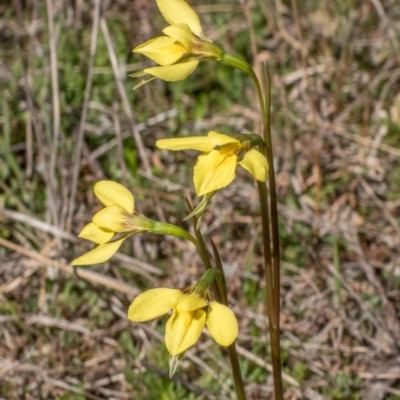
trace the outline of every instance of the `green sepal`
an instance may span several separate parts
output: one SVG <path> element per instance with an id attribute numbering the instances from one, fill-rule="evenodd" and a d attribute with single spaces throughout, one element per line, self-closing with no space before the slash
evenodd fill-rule
<path id="1" fill-rule="evenodd" d="M 184 358 L 185 352 L 184 352 L 174 356 L 169 355 L 169 375 L 171 379 L 174 374 L 175 374 L 176 370 L 178 367 L 183 358 Z"/>
<path id="2" fill-rule="evenodd" d="M 192 287 L 193 287 L 193 291 L 204 292 L 208 292 L 210 287 L 212 286 L 215 280 L 220 273 L 220 271 L 216 268 L 209 268 L 201 277 Z"/>
<path id="3" fill-rule="evenodd" d="M 217 191 L 212 191 L 203 196 L 202 200 L 201 201 L 198 205 L 188 216 L 184 218 L 184 222 L 185 221 L 196 216 L 197 216 L 196 221 L 196 229 L 199 229 L 200 222 L 206 207 L 209 202 L 213 196 L 216 192 Z"/>
<path id="4" fill-rule="evenodd" d="M 138 84 L 134 86 L 132 90 L 135 90 L 145 84 L 155 79 L 157 77 L 152 76 L 148 76 L 148 77 L 142 79 Z M 139 73 L 137 74 L 133 74 L 129 76 L 134 77 L 139 77 L 144 75 L 139 75 Z"/>

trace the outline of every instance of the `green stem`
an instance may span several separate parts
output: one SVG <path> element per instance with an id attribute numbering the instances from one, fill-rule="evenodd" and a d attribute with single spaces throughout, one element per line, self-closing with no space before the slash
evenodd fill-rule
<path id="1" fill-rule="evenodd" d="M 227 286 L 224 272 L 221 259 L 217 248 L 214 242 L 211 237 L 210 239 L 213 250 L 214 257 L 216 266 L 220 273 L 219 273 L 217 282 L 220 289 L 221 296 L 221 300 L 222 304 L 228 306 Z"/>
<path id="2" fill-rule="evenodd" d="M 246 400 L 245 394 L 240 366 L 235 343 L 234 343 L 227 348 L 232 370 L 232 374 L 234 379 L 238 400 Z M 220 280 L 217 282 L 220 288 L 221 300 L 222 304 L 229 306 L 228 301 L 226 285 L 226 281 L 220 256 L 217 248 L 211 238 L 211 240 L 216 266 L 220 273 Z"/>
<path id="3" fill-rule="evenodd" d="M 235 341 L 234 343 L 227 347 L 229 357 L 231 365 L 233 378 L 234 378 L 235 388 L 238 400 L 246 400 L 246 397 L 241 373 L 240 366 L 236 349 Z"/>
<path id="4" fill-rule="evenodd" d="M 242 376 L 238 357 L 235 344 L 235 343 L 227 347 L 229 357 L 231 365 L 234 382 L 238 400 L 246 400 Z M 220 272 L 220 279 L 218 279 L 217 283 L 214 287 L 217 301 L 229 307 L 226 288 L 226 281 L 218 251 L 213 242 L 212 244 L 216 261 L 217 267 Z M 212 267 L 210 261 L 208 252 L 205 246 L 204 240 L 199 229 L 195 228 L 197 242 L 199 243 L 198 250 L 206 266 Z M 194 226 L 198 225 L 194 218 Z"/>
<path id="5" fill-rule="evenodd" d="M 224 64 L 238 69 L 250 75 L 254 73 L 250 65 L 247 61 L 235 55 L 228 53 L 224 53 L 222 57 L 221 57 L 219 61 Z"/>
<path id="6" fill-rule="evenodd" d="M 276 187 L 271 135 L 270 124 L 271 89 L 268 71 L 264 68 L 266 80 L 266 90 L 265 103 L 260 84 L 253 70 L 250 75 L 255 85 L 260 106 L 263 123 L 263 135 L 265 143 L 265 155 L 268 161 L 269 167 L 269 182 L 270 202 L 268 202 L 266 187 L 263 183 L 258 182 L 264 237 L 264 251 L 266 274 L 267 295 L 268 309 L 269 327 L 271 342 L 271 354 L 273 369 L 275 396 L 277 400 L 283 400 L 283 393 L 280 350 L 280 263 L 279 232 Z M 270 225 L 272 232 L 272 258 L 271 255 Z M 269 214 L 271 217 L 271 225 L 269 222 Z M 270 204 L 270 213 L 268 209 L 268 203 Z"/>
<path id="7" fill-rule="evenodd" d="M 261 216 L 263 232 L 263 237 L 264 259 L 266 279 L 267 297 L 267 310 L 269 322 L 270 332 L 275 324 L 276 317 L 275 314 L 274 299 L 273 276 L 273 272 L 271 248 L 270 226 L 269 215 L 269 211 L 268 196 L 266 188 L 266 185 L 262 182 L 257 181 L 260 202 Z"/>
<path id="8" fill-rule="evenodd" d="M 227 347 L 229 357 L 238 400 L 246 400 L 242 376 L 241 373 L 240 366 L 235 344 L 234 342 L 233 344 Z M 225 277 L 220 257 L 216 247 L 212 240 L 211 241 L 217 266 L 220 273 L 220 276 L 214 286 L 214 292 L 217 301 L 229 307 L 228 302 Z M 213 268 L 210 259 L 209 254 L 206 248 L 204 240 L 200 230 L 198 228 L 197 218 L 195 216 L 192 220 L 197 242 L 197 250 L 204 264 L 207 269 Z M 187 198 L 185 198 L 186 205 L 191 213 L 193 209 Z"/>
<path id="9" fill-rule="evenodd" d="M 264 153 L 268 161 L 269 169 L 270 213 L 269 211 L 267 194 L 266 189 L 264 184 L 259 183 L 260 202 L 264 235 L 264 251 L 266 275 L 269 326 L 271 339 L 271 352 L 273 367 L 275 395 L 277 400 L 283 400 L 283 395 L 281 371 L 280 348 L 280 265 L 279 232 L 275 175 L 273 159 L 272 142 L 270 126 L 270 111 L 271 99 L 270 80 L 268 72 L 264 64 L 264 70 L 266 86 L 266 95 L 264 100 L 262 90 L 256 74 L 248 63 L 240 58 L 229 53 L 225 53 L 220 61 L 224 64 L 229 65 L 246 73 L 251 77 L 254 82 L 259 102 L 263 125 L 263 136 L 265 144 Z M 271 252 L 270 229 L 272 233 L 272 252 Z M 269 222 L 269 214 L 272 218 Z"/>
<path id="10" fill-rule="evenodd" d="M 197 248 L 198 245 L 197 240 L 185 230 L 175 225 L 167 223 L 156 221 L 152 221 L 152 225 L 150 229 L 149 228 L 149 232 L 156 234 L 169 235 L 178 237 L 184 239 L 188 240 L 193 243 Z"/>
<path id="11" fill-rule="evenodd" d="M 265 103 L 266 123 L 264 126 L 264 139 L 267 144 L 267 153 L 269 153 L 270 161 L 269 177 L 271 213 L 272 237 L 273 242 L 274 274 L 274 284 L 276 304 L 278 315 L 280 311 L 280 255 L 279 232 L 278 212 L 277 205 L 277 196 L 275 175 L 273 157 L 272 141 L 270 125 L 271 92 L 271 85 L 269 71 L 264 63 L 263 70 L 265 76 L 266 90 Z"/>

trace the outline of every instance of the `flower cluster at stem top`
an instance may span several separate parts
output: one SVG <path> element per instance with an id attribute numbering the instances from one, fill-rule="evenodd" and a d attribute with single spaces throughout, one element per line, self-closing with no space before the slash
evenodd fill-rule
<path id="1" fill-rule="evenodd" d="M 177 81 L 182 80 L 189 76 L 196 68 L 200 60 L 222 60 L 224 52 L 220 47 L 214 44 L 204 35 L 198 15 L 195 12 L 184 0 L 157 0 L 157 4 L 163 16 L 170 25 L 163 30 L 164 36 L 154 38 L 136 47 L 133 51 L 136 53 L 145 55 L 157 63 L 159 66 L 147 68 L 130 76 L 137 77 L 145 77 L 142 82 L 137 85 L 137 87 L 157 77 L 166 81 Z M 151 78 L 147 78 L 148 74 Z"/>

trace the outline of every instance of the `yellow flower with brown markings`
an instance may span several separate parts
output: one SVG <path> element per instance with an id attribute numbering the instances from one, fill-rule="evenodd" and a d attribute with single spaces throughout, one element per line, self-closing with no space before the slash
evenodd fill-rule
<path id="1" fill-rule="evenodd" d="M 156 62 L 159 66 L 147 68 L 130 76 L 135 77 L 145 77 L 136 87 L 148 82 L 156 77 L 166 81 L 176 81 L 183 80 L 193 72 L 201 60 L 221 60 L 224 53 L 220 47 L 212 43 L 204 34 L 198 16 L 192 8 L 183 0 L 157 0 L 157 4 L 163 16 L 170 25 L 163 30 L 164 36 L 154 38 L 136 47 L 133 52 L 144 55 Z M 146 77 L 146 75 L 150 75 L 150 78 Z"/>
<path id="2" fill-rule="evenodd" d="M 197 195 L 201 196 L 225 187 L 231 183 L 235 176 L 235 171 L 238 164 L 249 172 L 256 180 L 265 182 L 267 178 L 268 164 L 266 157 L 261 153 L 253 148 L 252 137 L 260 137 L 257 135 L 238 135 L 237 138 L 213 131 L 210 131 L 207 136 L 201 136 L 178 138 L 161 139 L 156 142 L 156 146 L 161 149 L 176 150 L 174 151 L 189 149 L 202 151 L 194 168 L 194 184 Z"/>
<path id="3" fill-rule="evenodd" d="M 198 291 L 182 291 L 178 289 L 161 288 L 157 288 L 146 291 L 135 298 L 128 310 L 128 317 L 131 321 L 138 322 L 148 321 L 161 316 L 173 309 L 173 313 L 166 325 L 165 341 L 167 349 L 171 356 L 176 356 L 184 352 L 198 341 L 204 327 L 207 326 L 211 335 L 217 343 L 223 346 L 228 346 L 232 344 L 236 338 L 238 333 L 238 324 L 235 316 L 230 308 L 215 301 L 209 301 L 208 296 L 202 296 Z"/>
<path id="4" fill-rule="evenodd" d="M 111 181 L 100 181 L 95 184 L 94 189 L 95 195 L 105 207 L 94 215 L 92 221 L 83 228 L 78 237 L 92 241 L 97 245 L 94 249 L 72 261 L 71 265 L 88 265 L 100 263 L 107 261 L 119 248 L 124 240 L 133 234 L 148 231 L 151 226 L 151 221 L 135 212 L 134 202 L 134 198 L 130 191 L 118 183 Z"/>

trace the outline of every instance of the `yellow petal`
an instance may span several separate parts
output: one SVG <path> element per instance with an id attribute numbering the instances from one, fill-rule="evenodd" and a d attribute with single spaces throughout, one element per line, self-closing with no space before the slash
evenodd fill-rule
<path id="1" fill-rule="evenodd" d="M 209 331 L 211 335 L 217 343 L 223 346 L 228 346 L 232 344 L 236 338 L 238 334 L 238 323 L 233 311 L 226 306 L 215 302 L 210 302 L 208 310 L 206 324 Z"/>
<path id="2" fill-rule="evenodd" d="M 130 230 L 129 217 L 124 208 L 116 204 L 106 207 L 98 212 L 94 215 L 92 220 L 94 224 L 103 229 L 106 229 L 115 232 L 125 232 Z"/>
<path id="3" fill-rule="evenodd" d="M 126 237 L 122 238 L 122 239 L 112 242 L 104 244 L 99 245 L 89 252 L 79 257 L 71 262 L 71 265 L 75 266 L 76 265 L 90 265 L 95 264 L 102 263 L 110 259 L 119 248 L 123 241 Z"/>
<path id="4" fill-rule="evenodd" d="M 144 72 L 161 79 L 167 81 L 172 81 L 170 82 L 182 80 L 189 76 L 195 69 L 200 61 L 195 61 L 190 61 L 167 66 L 153 67 L 144 69 Z"/>
<path id="5" fill-rule="evenodd" d="M 175 40 L 179 42 L 186 48 L 188 53 L 192 53 L 192 42 L 196 41 L 193 34 L 186 23 L 177 24 L 171 25 L 163 29 L 163 33 L 168 36 L 173 40 Z"/>
<path id="6" fill-rule="evenodd" d="M 113 237 L 114 233 L 113 231 L 105 229 L 99 227 L 95 224 L 91 222 L 84 227 L 79 234 L 78 237 L 86 239 L 91 241 L 97 244 L 103 244 L 109 241 Z"/>
<path id="7" fill-rule="evenodd" d="M 211 152 L 200 155 L 194 169 L 194 183 L 196 192 L 199 197 L 207 193 L 223 188 L 231 183 L 235 176 L 235 172 L 237 157 L 235 154 L 225 154 L 218 150 L 212 150 Z"/>
<path id="8" fill-rule="evenodd" d="M 192 311 L 205 307 L 208 303 L 203 299 L 193 294 L 182 294 L 179 298 L 176 307 L 180 310 L 188 311 Z"/>
<path id="9" fill-rule="evenodd" d="M 133 52 L 145 55 L 146 56 L 159 64 L 163 66 L 172 64 L 179 60 L 182 56 L 188 52 L 185 47 L 181 44 L 175 42 L 175 39 L 168 37 L 164 36 L 152 39 L 143 44 L 136 47 Z"/>
<path id="10" fill-rule="evenodd" d="M 183 293 L 179 289 L 160 288 L 155 288 L 147 291 L 137 296 L 130 306 L 128 312 L 128 318 L 135 322 L 147 321 L 162 316 L 170 310 L 176 305 L 178 297 Z"/>
<path id="11" fill-rule="evenodd" d="M 247 170 L 256 180 L 260 181 L 265 182 L 267 178 L 268 168 L 268 163 L 266 158 L 263 154 L 258 151 L 254 149 L 250 149 L 245 155 L 242 161 L 238 162 L 241 166 Z"/>
<path id="12" fill-rule="evenodd" d="M 209 138 L 211 143 L 215 146 L 219 145 L 220 146 L 231 143 L 236 143 L 238 146 L 238 150 L 240 147 L 240 142 L 236 139 L 224 134 L 219 133 L 214 131 L 210 131 L 208 134 L 208 138 Z"/>
<path id="13" fill-rule="evenodd" d="M 199 18 L 195 12 L 185 1 L 181 0 L 157 0 L 157 4 L 159 9 L 163 16 L 169 24 L 176 24 L 183 23 L 187 24 L 192 32 L 199 37 L 202 36 L 202 30 Z"/>
<path id="14" fill-rule="evenodd" d="M 107 207 L 115 204 L 120 206 L 124 208 L 128 213 L 132 214 L 134 211 L 134 198 L 130 191 L 120 184 L 113 181 L 107 181 L 103 180 L 96 183 L 94 187 L 94 191 L 97 198 Z"/>
<path id="15" fill-rule="evenodd" d="M 173 356 L 180 354 L 185 351 L 191 346 L 198 341 L 205 324 L 206 314 L 204 310 L 198 310 L 191 312 L 174 310 L 174 313 L 167 322 L 166 327 L 165 343 L 169 353 Z"/>
<path id="16" fill-rule="evenodd" d="M 207 136 L 197 136 L 193 137 L 187 137 L 177 138 L 161 139 L 156 142 L 156 147 L 163 149 L 173 150 L 173 151 L 190 149 L 193 150 L 198 150 L 203 152 L 207 152 L 212 150 L 215 146 L 212 144 Z"/>

